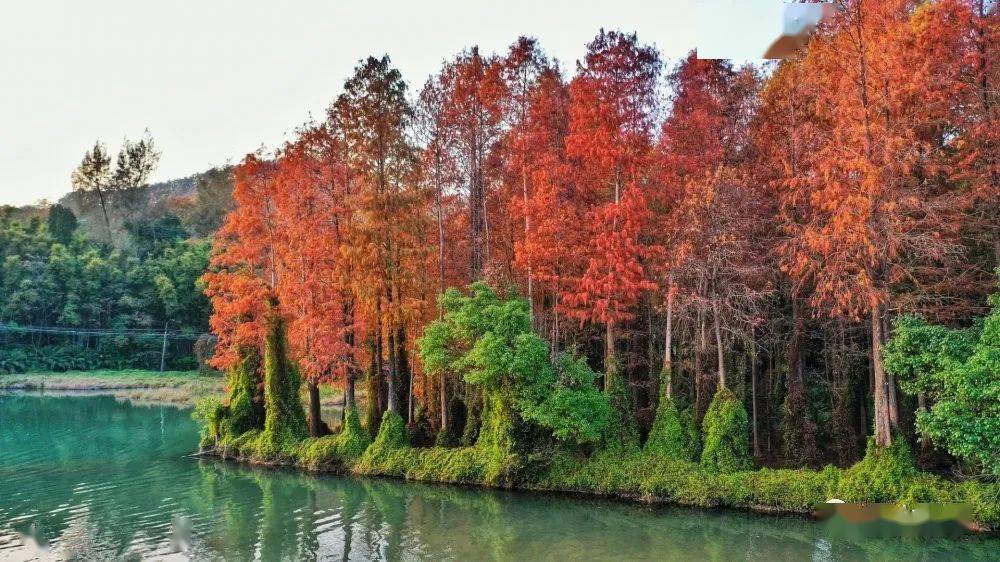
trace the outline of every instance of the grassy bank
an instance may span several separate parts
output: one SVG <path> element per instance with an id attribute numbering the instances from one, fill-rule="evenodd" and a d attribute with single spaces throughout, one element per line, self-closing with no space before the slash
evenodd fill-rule
<path id="1" fill-rule="evenodd" d="M 225 378 L 222 374 L 200 375 L 194 371 L 104 370 L 91 371 L 35 372 L 22 374 L 0 375 L 0 391 L 42 391 L 54 393 L 97 393 L 113 395 L 117 398 L 140 404 L 162 404 L 180 407 L 194 407 L 198 401 L 207 396 L 223 396 L 225 389 Z M 340 406 L 342 398 L 341 391 L 325 385 L 321 387 L 321 403 L 325 411 L 332 411 Z"/>
<path id="2" fill-rule="evenodd" d="M 724 472 L 710 470 L 697 463 L 668 458 L 658 453 L 635 450 L 608 450 L 589 455 L 550 451 L 523 456 L 504 454 L 483 446 L 452 448 L 416 448 L 408 446 L 402 422 L 384 424 L 373 441 L 354 415 L 349 417 L 338 435 L 283 444 L 278 454 L 257 446 L 261 433 L 255 430 L 233 439 L 203 440 L 203 453 L 253 464 L 293 466 L 312 471 L 399 478 L 407 480 L 541 491 L 582 493 L 653 503 L 745 509 L 761 512 L 806 515 L 831 498 L 864 503 L 969 503 L 982 530 L 1000 530 L 1000 483 L 969 481 L 957 482 L 919 471 L 907 463 L 900 449 L 882 451 L 870 450 L 865 459 L 848 470 L 829 466 L 822 470 L 761 469 Z"/>
<path id="3" fill-rule="evenodd" d="M 0 390 L 11 391 L 41 391 L 57 393 L 72 393 L 89 392 L 110 394 L 118 398 L 140 403 L 166 404 L 186 407 L 192 406 L 203 397 L 210 395 L 221 395 L 224 390 L 224 379 L 220 376 L 200 376 L 194 371 L 170 371 L 166 372 L 138 370 L 101 370 L 93 371 L 43 372 L 0 376 Z"/>

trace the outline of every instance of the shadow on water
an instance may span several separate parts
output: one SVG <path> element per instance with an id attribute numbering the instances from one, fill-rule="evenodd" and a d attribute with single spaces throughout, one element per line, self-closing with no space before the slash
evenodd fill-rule
<path id="1" fill-rule="evenodd" d="M 186 410 L 134 406 L 106 397 L 72 398 L 0 395 L 0 559 L 38 554 L 77 559 L 181 556 L 197 559 L 284 559 L 397 560 L 401 559 L 510 560 L 615 559 L 699 560 L 992 559 L 1000 543 L 992 539 L 834 541 L 826 539 L 824 525 L 802 519 L 767 517 L 745 513 L 674 508 L 650 508 L 603 500 L 316 475 L 249 467 L 185 457 L 196 447 L 197 431 Z"/>

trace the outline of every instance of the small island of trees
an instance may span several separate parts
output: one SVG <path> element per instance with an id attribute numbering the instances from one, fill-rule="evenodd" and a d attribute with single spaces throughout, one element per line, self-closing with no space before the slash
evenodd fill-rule
<path id="1" fill-rule="evenodd" d="M 231 172 L 233 192 L 205 209 L 181 202 L 149 232 L 114 213 L 114 200 L 143 186 L 157 155 L 150 138 L 124 144 L 115 173 L 101 144 L 90 150 L 73 179 L 82 196 L 97 197 L 100 213 L 89 225 L 95 242 L 78 234 L 75 214 L 55 205 L 44 220 L 2 224 L 4 319 L 187 328 L 216 334 L 212 366 L 226 372 L 226 396 L 199 403 L 203 454 L 303 469 L 510 488 L 591 493 L 701 506 L 724 506 L 803 513 L 824 502 L 968 502 L 983 528 L 1000 527 L 1000 220 L 998 11 L 983 0 L 845 2 L 794 57 L 765 66 L 699 59 L 694 51 L 667 69 L 659 52 L 632 33 L 601 30 L 572 69 L 549 57 L 536 39 L 521 37 L 499 55 L 471 47 L 454 56 L 414 92 L 387 55 L 361 59 L 322 119 L 303 124 L 280 150 L 248 154 Z M 325 385 L 342 388 L 343 413 L 324 419 L 320 391 Z M 0 354 L 0 363 L 44 359 Z"/>

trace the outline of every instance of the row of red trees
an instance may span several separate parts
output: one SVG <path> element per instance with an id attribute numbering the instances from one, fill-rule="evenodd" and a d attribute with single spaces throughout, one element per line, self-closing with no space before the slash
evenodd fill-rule
<path id="1" fill-rule="evenodd" d="M 354 405 L 355 383 L 365 375 L 371 412 L 392 408 L 412 420 L 423 413 L 436 425 L 447 423 L 448 400 L 462 393 L 462 381 L 424 378 L 411 350 L 424 325 L 439 314 L 435 299 L 445 288 L 483 279 L 528 297 L 536 329 L 551 342 L 553 354 L 572 345 L 604 365 L 605 385 L 627 380 L 639 407 L 651 408 L 659 394 L 682 393 L 701 412 L 715 386 L 737 386 L 754 412 L 754 446 L 759 454 L 758 392 L 784 403 L 783 416 L 800 421 L 782 439 L 808 451 L 816 448 L 808 410 L 813 364 L 821 364 L 832 387 L 842 394 L 844 422 L 868 406 L 847 399 L 859 384 L 871 392 L 876 441 L 887 446 L 900 417 L 895 384 L 882 368 L 880 350 L 896 313 L 922 312 L 940 321 L 963 322 L 983 307 L 1000 251 L 998 232 L 998 12 L 982 0 L 848 0 L 798 57 L 768 69 L 688 56 L 667 76 L 671 103 L 662 103 L 662 60 L 633 34 L 600 31 L 571 77 L 531 39 L 521 38 L 503 55 L 485 55 L 475 48 L 462 52 L 427 81 L 414 100 L 387 57 L 361 61 L 322 123 L 309 124 L 273 157 L 252 154 L 236 169 L 236 209 L 220 232 L 207 290 L 216 308 L 211 325 L 220 338 L 216 366 L 230 365 L 241 345 L 260 345 L 268 296 L 276 296 L 289 323 L 289 342 L 311 391 L 313 431 L 320 432 L 317 384 L 342 380 L 348 406 Z M 861 347 L 871 354 L 863 375 L 850 374 L 849 350 Z"/>

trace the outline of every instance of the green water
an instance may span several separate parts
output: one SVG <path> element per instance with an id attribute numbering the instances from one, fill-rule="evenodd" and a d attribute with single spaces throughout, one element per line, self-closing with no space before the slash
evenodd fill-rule
<path id="1" fill-rule="evenodd" d="M 108 397 L 55 397 L 0 395 L 0 560 L 56 557 L 85 560 L 134 558 L 191 559 L 481 560 L 852 560 L 856 559 L 983 560 L 1000 558 L 1000 543 L 994 540 L 870 540 L 850 543 L 827 539 L 823 524 L 792 518 L 777 518 L 734 512 L 649 508 L 618 502 L 521 493 L 474 490 L 389 481 L 318 476 L 251 468 L 185 457 L 196 447 L 196 428 L 187 411 L 160 407 L 131 406 Z"/>

